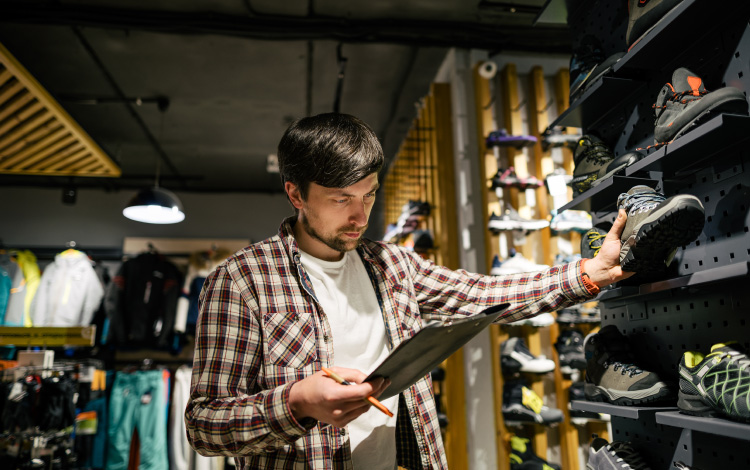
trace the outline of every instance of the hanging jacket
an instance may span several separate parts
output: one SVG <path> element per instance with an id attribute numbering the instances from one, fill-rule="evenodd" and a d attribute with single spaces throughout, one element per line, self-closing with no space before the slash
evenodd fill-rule
<path id="1" fill-rule="evenodd" d="M 3 325 L 7 306 L 10 294 L 12 284 L 12 280 L 7 271 L 0 265 L 0 325 Z"/>
<path id="2" fill-rule="evenodd" d="M 32 321 L 34 326 L 86 326 L 90 324 L 94 313 L 101 303 L 104 292 L 100 282 L 94 270 L 92 262 L 85 253 L 70 249 L 56 255 L 54 263 L 46 267 L 40 281 L 39 287 L 32 303 Z"/>
<path id="3" fill-rule="evenodd" d="M 108 288 L 105 298 L 105 309 L 110 322 L 110 338 L 120 345 L 165 348 L 170 347 L 173 333 L 177 300 L 180 293 L 181 275 L 177 267 L 161 255 L 154 253 L 144 253 L 124 263 Z"/>
<path id="4" fill-rule="evenodd" d="M 36 256 L 30 250 L 20 250 L 15 252 L 16 260 L 23 273 L 26 289 L 24 300 L 24 312 L 23 325 L 27 327 L 32 326 L 31 313 L 31 306 L 41 280 L 41 275 Z"/>
<path id="5" fill-rule="evenodd" d="M 6 326 L 23 326 L 23 318 L 24 304 L 26 292 L 26 284 L 22 270 L 14 258 L 13 259 L 8 252 L 0 254 L 0 267 L 6 271 L 11 281 L 11 285 L 5 311 L 3 322 L 2 324 Z"/>
<path id="6" fill-rule="evenodd" d="M 178 300 L 175 324 L 175 331 L 182 333 L 194 334 L 198 315 L 198 300 L 204 282 L 207 276 L 222 262 L 233 253 L 221 248 L 202 252 L 196 252 L 191 255 L 181 294 Z"/>

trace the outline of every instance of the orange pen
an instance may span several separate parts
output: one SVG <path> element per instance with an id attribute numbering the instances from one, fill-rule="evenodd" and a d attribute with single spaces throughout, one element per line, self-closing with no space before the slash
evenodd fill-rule
<path id="1" fill-rule="evenodd" d="M 365 400 L 374 406 L 389 417 L 395 416 L 380 402 L 372 396 L 368 396 Z M 343 385 L 350 385 L 352 384 L 331 370 L 324 367 L 321 369 L 324 373 L 337 382 Z"/>

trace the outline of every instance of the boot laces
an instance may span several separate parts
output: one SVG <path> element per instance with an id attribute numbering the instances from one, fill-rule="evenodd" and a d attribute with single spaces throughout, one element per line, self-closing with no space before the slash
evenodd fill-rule
<path id="1" fill-rule="evenodd" d="M 638 470 L 648 470 L 649 468 L 647 464 L 643 461 L 643 457 L 627 442 L 614 441 L 607 446 L 608 449 L 613 456 L 617 457 L 616 463 L 622 463 L 621 467 L 625 469 Z"/>
<path id="2" fill-rule="evenodd" d="M 607 368 L 611 365 L 614 371 L 619 371 L 620 368 L 622 368 L 621 374 L 623 375 L 627 374 L 631 377 L 642 374 L 644 371 L 637 366 L 631 363 L 627 363 L 618 361 L 614 361 L 610 362 L 608 361 L 604 363 L 604 367 Z"/>
<path id="3" fill-rule="evenodd" d="M 622 193 L 618 198 L 618 207 L 626 210 L 629 215 L 639 212 L 644 212 L 652 208 L 656 205 L 666 200 L 665 196 L 654 191 L 648 191 L 650 192 L 636 193 L 632 194 Z"/>
<path id="4" fill-rule="evenodd" d="M 594 246 L 597 241 L 605 238 L 607 234 L 603 234 L 596 232 L 589 232 L 587 235 L 589 247 L 593 250 L 594 257 L 598 255 L 602 245 Z"/>

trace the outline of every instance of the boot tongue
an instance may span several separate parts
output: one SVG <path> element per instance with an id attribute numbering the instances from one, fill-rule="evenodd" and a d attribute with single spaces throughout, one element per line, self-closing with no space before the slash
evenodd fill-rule
<path id="1" fill-rule="evenodd" d="M 686 68 L 679 68 L 673 72 L 672 83 L 674 89 L 676 93 L 691 92 L 693 96 L 698 96 L 706 91 L 702 79 Z"/>

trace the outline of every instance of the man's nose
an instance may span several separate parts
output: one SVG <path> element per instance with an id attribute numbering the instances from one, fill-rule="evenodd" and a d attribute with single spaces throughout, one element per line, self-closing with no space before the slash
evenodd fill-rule
<path id="1" fill-rule="evenodd" d="M 367 224 L 367 214 L 364 202 L 360 201 L 352 205 L 352 212 L 350 212 L 349 219 L 352 224 L 355 224 L 360 227 Z"/>

